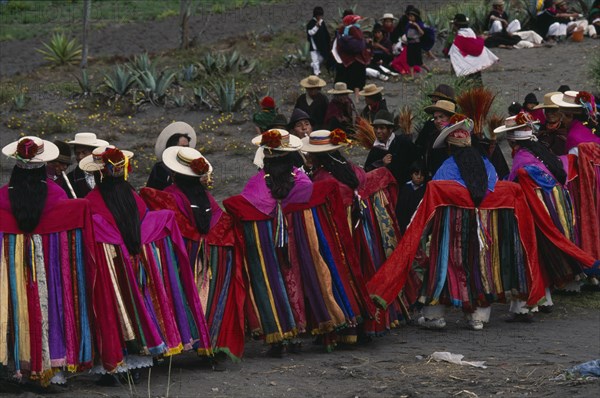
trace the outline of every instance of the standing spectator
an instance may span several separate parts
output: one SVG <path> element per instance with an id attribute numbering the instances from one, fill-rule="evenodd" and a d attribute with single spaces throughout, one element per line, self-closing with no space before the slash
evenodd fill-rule
<path id="1" fill-rule="evenodd" d="M 473 30 L 469 28 L 468 19 L 464 14 L 456 14 L 453 20 L 453 29 L 456 35 L 448 53 L 450 57 L 452 66 L 457 76 L 462 76 L 467 77 L 475 81 L 478 85 L 483 86 L 483 82 L 481 76 L 481 71 L 489 67 L 498 61 L 498 57 L 484 46 L 484 39 L 478 38 Z"/>
<path id="2" fill-rule="evenodd" d="M 376 84 L 367 84 L 364 89 L 359 92 L 359 95 L 363 96 L 366 104 L 365 108 L 361 112 L 360 116 L 366 119 L 370 122 L 374 121 L 374 116 L 381 110 L 388 110 L 385 98 L 384 99 L 382 94 L 383 88 L 375 85 Z"/>
<path id="3" fill-rule="evenodd" d="M 551 99 L 552 95 L 560 93 L 558 92 L 551 92 L 544 95 L 543 104 L 535 105 L 535 110 L 541 110 L 544 112 L 545 122 L 540 125 L 536 135 L 539 141 L 543 144 L 553 153 L 558 156 L 566 155 L 565 147 L 567 135 L 567 130 L 562 120 L 562 114 L 560 111 L 559 106 L 553 103 Z"/>
<path id="4" fill-rule="evenodd" d="M 306 92 L 298 97 L 295 104 L 295 108 L 301 109 L 309 115 L 315 124 L 315 129 L 321 129 L 324 125 L 324 120 L 329 102 L 328 97 L 322 93 L 322 88 L 327 84 L 324 80 L 315 75 L 312 75 L 300 81 L 300 85 L 304 88 Z"/>
<path id="5" fill-rule="evenodd" d="M 323 7 L 318 6 L 313 9 L 313 18 L 308 22 L 306 27 L 307 35 L 307 39 L 310 45 L 311 65 L 314 75 L 319 76 L 320 74 L 320 66 L 324 61 L 329 67 L 330 61 L 330 36 L 323 18 L 324 14 Z"/>
<path id="6" fill-rule="evenodd" d="M 421 39 L 425 34 L 424 30 L 425 26 L 421 20 L 420 11 L 414 7 L 408 13 L 408 22 L 405 29 L 407 40 L 407 62 L 410 68 L 411 78 L 414 78 L 414 67 L 417 66 L 429 71 L 426 65 L 423 64 L 422 55 Z"/>
<path id="7" fill-rule="evenodd" d="M 364 87 L 366 80 L 366 66 L 370 63 L 371 55 L 365 41 L 363 33 L 358 23 L 363 17 L 356 15 L 348 15 L 343 18 L 343 26 L 338 30 L 332 53 L 338 64 L 336 74 L 335 82 L 342 82 L 346 84 L 348 89 L 352 90 L 355 95 L 355 99 L 358 100 L 358 92 Z"/>
<path id="8" fill-rule="evenodd" d="M 416 143 L 421 149 L 425 163 L 429 176 L 433 176 L 448 156 L 447 151 L 443 148 L 434 148 L 433 145 L 439 135 L 449 122 L 451 117 L 456 113 L 456 106 L 453 102 L 446 100 L 438 100 L 435 104 L 425 107 L 424 111 L 432 115 L 433 126 L 426 130 L 425 125 L 420 133 Z"/>

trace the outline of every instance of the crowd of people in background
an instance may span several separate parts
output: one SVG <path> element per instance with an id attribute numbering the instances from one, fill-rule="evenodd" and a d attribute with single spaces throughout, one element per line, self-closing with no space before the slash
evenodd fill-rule
<path id="1" fill-rule="evenodd" d="M 564 87 L 544 95 L 542 104 L 532 92 L 520 104 L 512 103 L 508 116 L 486 135 L 477 114 L 470 114 L 457 103 L 459 93 L 444 83 L 428 94 L 432 102 L 423 109 L 429 116 L 416 137 L 401 128 L 383 97 L 384 88 L 365 81 L 368 76 L 393 76 L 400 46 L 409 74 L 426 67 L 421 53 L 431 51 L 434 36 L 418 9 L 410 6 L 400 20 L 386 12 L 368 41 L 359 24 L 361 17 L 348 10 L 332 39 L 327 31 L 322 7 L 316 7 L 307 28 L 313 74 L 298 82 L 304 90 L 289 118 L 278 112 L 274 98 L 264 96 L 254 117 L 256 154 L 251 161 L 257 170 L 239 193 L 219 203 L 211 196 L 213 165 L 197 148 L 197 136 L 192 126 L 180 120 L 165 127 L 156 139 L 155 152 L 158 159 L 140 193 L 128 183 L 133 153 L 87 132 L 76 133 L 72 140 L 52 142 L 28 135 L 2 148 L 2 154 L 16 160 L 9 182 L 0 191 L 0 363 L 13 367 L 15 377 L 38 380 L 43 384 L 65 382 L 65 374 L 92 369 L 104 384 L 116 384 L 115 374 L 131 372 L 136 381 L 140 370 L 164 358 L 191 350 L 207 361 L 240 360 L 249 336 L 264 340 L 270 357 L 301 352 L 305 335 L 329 352 L 339 345 L 363 344 L 404 322 L 430 329 L 444 329 L 446 307 L 461 308 L 468 328 L 479 332 L 490 319 L 491 303 L 508 303 L 508 322 L 533 322 L 535 312 L 552 312 L 552 294 L 597 287 L 600 270 L 600 134 L 595 97 L 590 92 Z M 475 75 L 497 59 L 468 26 L 467 17 L 458 13 L 452 21 L 457 33 L 448 52 L 457 75 Z M 538 34 L 545 40 L 556 40 L 581 28 L 593 38 L 600 17 L 596 1 L 589 23 L 581 23 L 576 15 L 565 15 L 563 1 L 555 1 L 541 12 L 570 22 L 554 22 Z M 524 32 L 503 13 L 503 1 L 493 1 L 489 21 L 490 38 L 501 41 L 516 37 L 538 46 L 538 37 Z M 369 150 L 362 166 L 351 162 L 344 151 L 361 136 Z M 504 134 L 512 150 L 512 168 L 496 146 L 495 135 Z M 326 96 L 322 68 L 336 67 L 336 79 Z M 357 111 L 352 95 L 365 98 L 365 107 Z"/>

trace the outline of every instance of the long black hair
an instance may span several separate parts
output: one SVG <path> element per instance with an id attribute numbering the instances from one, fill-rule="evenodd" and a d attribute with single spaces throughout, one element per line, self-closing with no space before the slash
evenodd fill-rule
<path id="1" fill-rule="evenodd" d="M 99 173 L 95 172 L 95 179 L 101 195 L 107 207 L 113 216 L 120 232 L 126 247 L 130 255 L 138 255 L 141 251 L 141 224 L 140 217 L 136 201 L 134 195 L 134 188 L 122 177 L 104 176 L 100 180 Z"/>
<path id="2" fill-rule="evenodd" d="M 208 233 L 212 216 L 211 209 L 211 205 L 206 191 L 204 186 L 200 181 L 199 177 L 196 177 L 175 173 L 174 178 L 174 183 L 184 194 L 187 198 L 192 206 L 192 210 L 197 230 L 202 234 Z"/>
<path id="3" fill-rule="evenodd" d="M 545 165 L 557 181 L 564 185 L 567 178 L 567 174 L 560 159 L 541 143 L 537 141 L 525 140 L 517 142 L 519 145 L 531 153 Z"/>
<path id="4" fill-rule="evenodd" d="M 267 187 L 270 189 L 272 197 L 279 200 L 281 199 L 285 199 L 294 186 L 295 182 L 294 176 L 292 175 L 293 167 L 292 157 L 288 153 L 282 156 L 272 157 L 265 157 L 264 162 L 265 179 Z"/>
<path id="5" fill-rule="evenodd" d="M 357 189 L 359 185 L 359 180 L 350 162 L 337 150 L 329 152 L 314 153 L 317 162 L 337 180 L 346 185 L 353 190 Z"/>
<path id="6" fill-rule="evenodd" d="M 479 151 L 479 150 L 473 147 L 458 147 L 450 145 L 450 147 L 462 178 L 465 182 L 467 188 L 476 207 L 478 207 L 483 200 L 487 192 L 488 186 L 488 180 L 487 171 L 482 156 Z"/>
<path id="7" fill-rule="evenodd" d="M 38 225 L 46 203 L 48 189 L 46 181 L 46 165 L 37 168 L 27 169 L 16 166 L 14 167 L 10 177 L 8 195 L 12 213 L 16 220 L 19 229 L 26 233 L 31 233 Z"/>

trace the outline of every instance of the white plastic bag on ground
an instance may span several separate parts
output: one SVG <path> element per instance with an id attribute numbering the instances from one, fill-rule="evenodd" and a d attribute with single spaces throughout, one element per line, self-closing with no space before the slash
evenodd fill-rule
<path id="1" fill-rule="evenodd" d="M 448 352 L 434 352 L 431 356 L 431 358 L 437 361 L 444 361 L 460 365 L 468 365 L 485 369 L 488 367 L 484 365 L 486 361 L 463 361 L 464 356 L 460 354 L 455 354 Z"/>

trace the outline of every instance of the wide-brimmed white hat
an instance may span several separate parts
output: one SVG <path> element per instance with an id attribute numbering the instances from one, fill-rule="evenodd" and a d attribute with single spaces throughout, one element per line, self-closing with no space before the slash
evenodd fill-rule
<path id="1" fill-rule="evenodd" d="M 162 130 L 157 139 L 155 145 L 155 152 L 156 156 L 160 159 L 169 139 L 176 134 L 182 134 L 187 135 L 190 139 L 189 146 L 193 148 L 196 146 L 197 136 L 195 131 L 192 126 L 187 123 L 181 121 L 177 121 L 170 124 Z"/>
<path id="2" fill-rule="evenodd" d="M 440 133 L 434 142 L 433 149 L 442 148 L 446 146 L 446 140 L 451 133 L 458 130 L 466 130 L 469 134 L 472 132 L 474 125 L 473 120 L 466 118 L 444 128 Z"/>
<path id="3" fill-rule="evenodd" d="M 303 145 L 301 139 L 291 134 L 287 131 L 282 129 L 271 129 L 252 139 L 252 144 L 271 150 L 287 152 L 297 151 L 301 149 Z M 268 139 L 273 137 L 273 143 Z M 280 145 L 275 146 L 276 142 Z"/>
<path id="4" fill-rule="evenodd" d="M 110 146 L 99 147 L 94 149 L 91 154 L 83 158 L 79 163 L 79 168 L 84 171 L 91 172 L 100 171 L 104 169 L 106 165 L 103 159 L 103 156 L 107 150 L 113 149 L 117 149 L 114 145 L 108 145 Z M 134 153 L 130 151 L 118 149 L 123 154 L 126 159 L 126 162 L 114 164 L 111 166 L 115 166 L 116 169 L 125 169 L 126 164 L 134 155 Z M 118 171 L 112 174 L 115 176 L 120 175 Z"/>
<path id="5" fill-rule="evenodd" d="M 302 151 L 310 153 L 325 152 L 337 150 L 351 143 L 347 138 L 345 132 L 340 129 L 336 129 L 332 131 L 326 130 L 318 130 L 311 132 L 309 136 L 302 138 Z"/>
<path id="6" fill-rule="evenodd" d="M 26 136 L 3 147 L 1 152 L 6 156 L 17 159 L 18 163 L 23 166 L 29 164 L 33 167 L 41 167 L 41 164 L 47 162 L 54 160 L 59 156 L 60 152 L 57 146 L 51 142 L 34 136 Z"/>
<path id="7" fill-rule="evenodd" d="M 551 96 L 551 101 L 560 107 L 567 108 L 580 108 L 583 106 L 575 101 L 579 92 L 575 91 L 567 91 L 564 93 L 557 93 Z"/>
<path id="8" fill-rule="evenodd" d="M 93 148 L 108 146 L 110 142 L 100 139 L 98 139 L 95 133 L 87 132 L 76 133 L 74 140 L 68 141 L 66 142 L 70 145 L 78 145 L 82 146 L 95 147 Z"/>
<path id="9" fill-rule="evenodd" d="M 363 89 L 359 91 L 359 95 L 362 96 L 371 96 L 380 93 L 385 88 L 375 85 L 377 84 L 366 84 Z"/>
<path id="10" fill-rule="evenodd" d="M 540 122 L 532 119 L 530 115 L 522 112 L 517 115 L 511 116 L 506 118 L 503 126 L 500 126 L 494 129 L 495 134 L 512 131 L 519 130 L 525 131 L 523 128 L 532 124 L 537 124 Z M 517 135 L 514 133 L 513 137 Z M 518 139 L 517 137 L 512 139 Z"/>
<path id="11" fill-rule="evenodd" d="M 166 167 L 176 173 L 191 176 L 196 176 L 198 177 L 212 173 L 213 169 L 211 164 L 200 152 L 193 148 L 177 146 L 173 146 L 165 149 L 162 155 L 162 160 Z M 206 167 L 206 171 L 202 169 Z"/>
<path id="12" fill-rule="evenodd" d="M 300 85 L 305 88 L 321 88 L 325 86 L 326 86 L 326 84 L 325 80 L 324 80 L 319 77 L 315 75 L 310 75 L 310 76 L 300 81 Z"/>
<path id="13" fill-rule="evenodd" d="M 392 19 L 392 20 L 396 21 L 399 19 L 396 17 L 391 13 L 384 13 L 380 20 L 381 21 L 388 19 Z"/>

